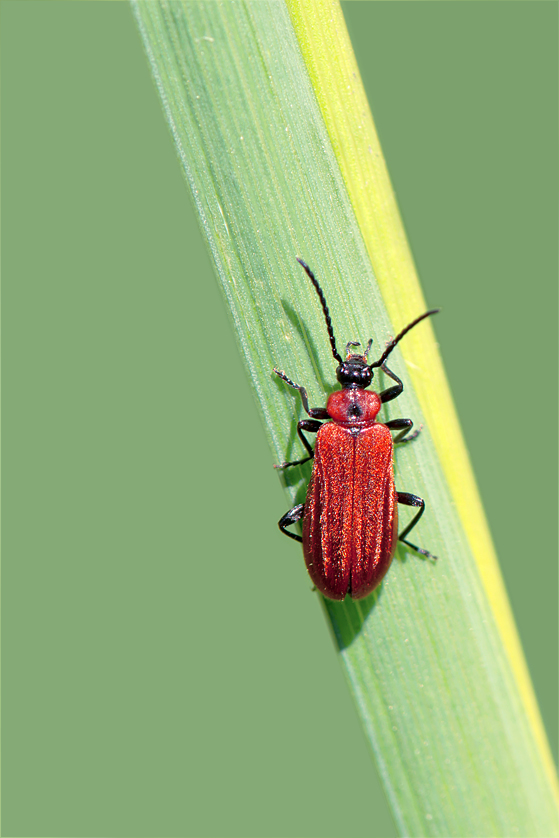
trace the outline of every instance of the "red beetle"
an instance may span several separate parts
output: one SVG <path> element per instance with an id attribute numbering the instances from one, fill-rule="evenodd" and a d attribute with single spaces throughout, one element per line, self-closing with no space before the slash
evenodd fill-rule
<path id="1" fill-rule="evenodd" d="M 306 458 L 276 466 L 282 468 L 298 465 L 315 458 L 305 503 L 296 505 L 279 520 L 279 528 L 288 536 L 302 543 L 307 570 L 317 589 L 329 599 L 342 600 L 349 594 L 354 600 L 364 598 L 377 587 L 390 566 L 398 540 L 424 556 L 435 559 L 431 553 L 411 543 L 405 538 L 423 515 L 425 501 L 416 495 L 395 490 L 393 473 L 393 443 L 412 441 L 420 431 L 408 435 L 413 425 L 412 420 L 403 418 L 381 423 L 375 420 L 382 405 L 403 393 L 403 382 L 387 367 L 385 361 L 398 343 L 411 328 L 440 309 L 430 310 L 414 320 L 393 339 L 376 362 L 368 364 L 367 359 L 372 343 L 370 339 L 363 355 L 351 353 L 350 348 L 361 345 L 352 341 L 347 344 L 345 362 L 338 353 L 329 312 L 323 292 L 310 268 L 298 258 L 317 292 L 323 309 L 333 356 L 338 363 L 337 378 L 343 389 L 330 394 L 326 408 L 310 408 L 305 388 L 296 384 L 282 371 L 274 369 L 275 373 L 290 386 L 299 391 L 306 412 L 311 418 L 298 421 L 298 434 L 308 453 Z M 378 394 L 365 389 L 371 384 L 376 367 L 397 383 Z M 417 514 L 398 537 L 398 503 L 419 508 Z M 285 529 L 302 519 L 303 537 Z M 303 432 L 318 433 L 314 452 Z M 393 440 L 391 430 L 399 430 L 400 434 Z"/>

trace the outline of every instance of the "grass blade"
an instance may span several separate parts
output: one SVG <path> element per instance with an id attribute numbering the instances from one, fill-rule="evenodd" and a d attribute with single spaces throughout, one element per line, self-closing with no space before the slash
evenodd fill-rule
<path id="1" fill-rule="evenodd" d="M 339 95 L 355 70 L 339 10 L 324 3 L 260 2 L 249 3 L 135 2 L 134 8 L 164 107 L 230 309 L 276 461 L 299 450 L 293 431 L 293 397 L 269 372 L 276 363 L 308 387 L 312 404 L 321 405 L 333 382 L 333 366 L 317 301 L 294 257 L 304 256 L 323 283 L 341 344 L 350 339 L 368 340 L 372 324 L 377 348 L 424 308 L 379 150 L 371 145 L 372 123 L 359 135 L 364 103 L 359 94 L 348 102 Z M 396 455 L 396 483 L 429 499 L 429 512 L 422 521 L 420 540 L 442 558 L 437 567 L 401 550 L 383 586 L 364 602 L 325 603 L 355 698 L 402 835 L 553 835 L 557 828 L 549 759 L 499 578 L 491 553 L 465 453 L 450 463 L 450 452 L 462 449 L 439 362 L 429 323 L 424 323 L 394 352 L 394 368 L 401 372 L 407 390 L 385 417 L 410 416 L 426 425 L 420 443 Z M 302 500 L 309 469 L 287 478 L 290 497 Z"/>

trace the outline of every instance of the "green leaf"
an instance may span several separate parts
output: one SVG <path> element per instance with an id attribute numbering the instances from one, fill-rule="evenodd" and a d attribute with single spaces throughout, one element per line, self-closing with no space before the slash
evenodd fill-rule
<path id="1" fill-rule="evenodd" d="M 300 456 L 301 447 L 294 432 L 293 411 L 301 413 L 300 399 L 270 372 L 277 365 L 308 388 L 311 405 L 322 405 L 335 383 L 334 366 L 317 297 L 294 257 L 300 255 L 309 263 L 324 287 L 340 347 L 348 340 L 366 342 L 372 333 L 376 349 L 425 309 L 339 8 L 326 2 L 175 2 L 135 2 L 134 9 L 166 114 L 228 305 L 276 462 Z M 419 442 L 396 451 L 396 485 L 428 499 L 416 540 L 441 557 L 436 565 L 401 547 L 382 586 L 364 601 L 324 602 L 347 675 L 401 834 L 423 836 L 551 836 L 557 828 L 551 765 L 537 711 L 429 324 L 425 321 L 393 353 L 393 367 L 404 380 L 405 394 L 384 409 L 384 419 L 407 415 L 424 426 Z M 303 467 L 283 476 L 290 499 L 303 500 L 310 469 Z"/>

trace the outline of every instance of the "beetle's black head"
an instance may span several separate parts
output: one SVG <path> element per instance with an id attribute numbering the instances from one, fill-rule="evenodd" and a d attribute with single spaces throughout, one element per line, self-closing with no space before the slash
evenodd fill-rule
<path id="1" fill-rule="evenodd" d="M 346 360 L 337 367 L 336 373 L 339 383 L 345 388 L 365 388 L 370 386 L 374 374 L 372 368 L 367 364 L 367 360 L 364 355 L 348 354 Z"/>

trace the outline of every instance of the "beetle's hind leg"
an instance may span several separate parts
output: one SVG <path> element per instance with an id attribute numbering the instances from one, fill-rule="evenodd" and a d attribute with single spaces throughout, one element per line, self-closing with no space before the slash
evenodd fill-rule
<path id="1" fill-rule="evenodd" d="M 297 461 L 287 462 L 278 465 L 274 465 L 274 468 L 282 469 L 293 466 L 300 465 L 308 461 L 314 457 L 314 452 L 309 442 L 304 435 L 303 431 L 310 433 L 316 433 L 321 426 L 321 422 L 314 420 L 302 420 L 298 422 L 297 429 L 299 436 L 308 453 L 308 456 Z"/>
<path id="2" fill-rule="evenodd" d="M 425 501 L 420 497 L 410 493 L 402 492 L 397 492 L 397 499 L 398 503 L 408 506 L 419 507 L 419 511 L 405 529 L 398 535 L 398 540 L 410 547 L 417 552 L 426 557 L 436 560 L 438 558 L 428 551 L 413 544 L 406 539 L 407 535 L 415 526 L 423 514 L 425 507 Z"/>
<path id="3" fill-rule="evenodd" d="M 302 542 L 302 537 L 287 530 L 286 527 L 296 523 L 302 519 L 304 512 L 304 504 L 297 504 L 282 517 L 278 523 L 280 530 L 289 537 L 299 542 Z"/>
<path id="4" fill-rule="evenodd" d="M 413 422 L 411 419 L 403 418 L 391 420 L 384 423 L 390 430 L 398 430 L 403 429 L 401 433 L 393 439 L 394 444 L 410 442 L 417 438 L 423 428 L 416 429 L 413 433 L 410 433 L 413 426 Z"/>

